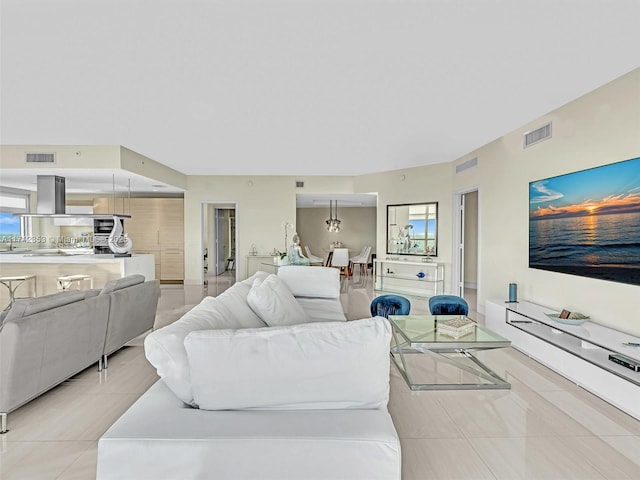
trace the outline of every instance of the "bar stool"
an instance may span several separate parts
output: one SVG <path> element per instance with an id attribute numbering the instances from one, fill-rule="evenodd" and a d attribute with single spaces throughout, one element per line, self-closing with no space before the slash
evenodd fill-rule
<path id="1" fill-rule="evenodd" d="M 10 300 L 8 304 L 5 308 L 5 310 L 11 307 L 15 300 L 15 292 L 18 287 L 23 283 L 27 281 L 32 281 L 32 296 L 37 297 L 37 275 L 23 275 L 21 276 L 12 276 L 0 277 L 0 283 L 1 283 L 8 288 Z M 14 282 L 16 284 L 14 287 Z"/>
<path id="2" fill-rule="evenodd" d="M 89 281 L 90 285 L 89 288 L 93 288 L 93 277 L 89 275 L 77 274 L 79 275 L 73 275 L 59 276 L 57 279 L 58 288 L 64 291 L 68 289 L 72 286 L 74 282 L 77 282 L 78 289 L 80 289 L 80 285 L 82 281 Z"/>

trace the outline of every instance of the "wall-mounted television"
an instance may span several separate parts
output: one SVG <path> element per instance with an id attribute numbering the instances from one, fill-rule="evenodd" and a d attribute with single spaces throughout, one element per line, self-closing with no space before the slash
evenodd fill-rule
<path id="1" fill-rule="evenodd" d="M 532 182 L 529 185 L 529 267 L 539 269 L 636 285 L 640 285 L 640 157 L 624 161 Z"/>

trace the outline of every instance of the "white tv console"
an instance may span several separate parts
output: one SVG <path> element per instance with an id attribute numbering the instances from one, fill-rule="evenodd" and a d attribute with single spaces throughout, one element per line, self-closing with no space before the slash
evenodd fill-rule
<path id="1" fill-rule="evenodd" d="M 609 360 L 609 354 L 620 354 L 640 362 L 640 348 L 623 346 L 625 342 L 640 343 L 640 338 L 629 335 L 607 327 L 590 322 L 586 322 L 579 326 L 569 325 L 557 322 L 548 317 L 546 313 L 558 313 L 558 311 L 528 302 L 508 303 L 502 300 L 488 300 L 486 304 L 486 327 L 511 340 L 512 346 L 546 366 L 636 418 L 640 419 L 640 373 Z"/>

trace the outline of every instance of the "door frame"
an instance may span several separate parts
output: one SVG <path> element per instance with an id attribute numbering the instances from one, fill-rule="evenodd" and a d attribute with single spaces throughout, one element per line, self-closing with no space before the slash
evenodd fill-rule
<path id="1" fill-rule="evenodd" d="M 226 226 L 224 221 L 225 217 L 224 211 L 233 209 L 229 208 L 222 208 L 218 206 L 214 206 L 213 209 L 214 213 L 213 215 L 215 228 L 214 245 L 215 249 L 214 262 L 215 267 L 214 272 L 216 276 L 224 273 L 228 255 L 224 255 L 224 245 L 226 234 L 225 230 Z M 221 254 L 221 242 L 222 244 L 222 257 Z M 223 228 L 222 232 L 218 229 Z M 231 245 L 229 245 L 230 251 L 231 249 Z"/>
<path id="2" fill-rule="evenodd" d="M 200 234 L 198 238 L 199 250 L 199 269 L 201 277 L 200 285 L 206 285 L 204 267 L 204 260 L 201 253 L 204 251 L 203 239 L 208 238 L 209 232 L 204 232 L 205 224 L 204 220 L 209 206 L 214 208 L 233 209 L 235 210 L 235 220 L 236 224 L 235 233 L 236 257 L 238 254 L 238 241 L 239 237 L 238 220 L 240 212 L 239 211 L 238 201 L 232 200 L 227 201 L 221 200 L 202 200 L 200 203 Z M 235 266 L 235 281 L 238 282 L 239 270 L 237 267 L 238 263 L 236 258 Z M 208 252 L 209 258 L 209 270 L 211 270 L 212 260 L 212 252 Z M 205 223 L 209 226 L 209 221 Z"/>
<path id="3" fill-rule="evenodd" d="M 480 220 L 481 214 L 481 191 L 479 186 L 473 186 L 453 192 L 453 235 L 451 288 L 452 294 L 460 296 L 464 298 L 464 279 L 464 272 L 461 273 L 461 269 L 464 268 L 464 216 L 462 207 L 464 195 L 477 191 L 478 200 L 477 198 L 478 207 L 477 222 L 478 226 L 477 233 L 477 286 L 478 298 L 480 298 L 481 284 L 482 286 L 480 269 L 482 252 L 481 245 L 481 234 L 482 224 Z"/>

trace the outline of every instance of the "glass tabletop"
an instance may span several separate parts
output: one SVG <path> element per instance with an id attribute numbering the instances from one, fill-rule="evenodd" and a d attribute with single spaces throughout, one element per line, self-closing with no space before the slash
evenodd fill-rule
<path id="1" fill-rule="evenodd" d="M 390 315 L 388 319 L 409 345 L 422 345 L 428 348 L 449 347 L 449 348 L 492 347 L 506 346 L 510 345 L 510 341 L 478 324 L 467 334 L 456 338 L 439 332 L 437 327 L 438 323 L 453 319 L 465 319 L 469 317 L 457 315 Z"/>

